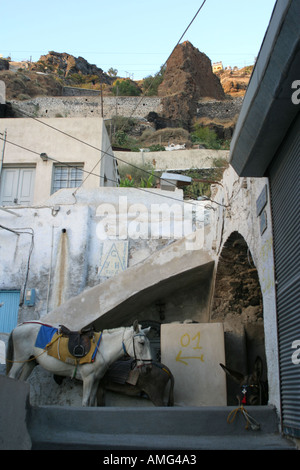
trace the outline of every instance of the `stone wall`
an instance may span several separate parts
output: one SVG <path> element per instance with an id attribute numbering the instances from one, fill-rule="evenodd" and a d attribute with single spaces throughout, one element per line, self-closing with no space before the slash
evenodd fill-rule
<path id="1" fill-rule="evenodd" d="M 88 89 L 75 87 L 67 86 L 68 87 L 63 87 L 63 96 L 100 96 L 100 90 L 98 90 Z"/>
<path id="2" fill-rule="evenodd" d="M 144 167 L 148 165 L 158 171 L 173 171 L 195 169 L 209 169 L 214 168 L 216 159 L 217 160 L 223 159 L 229 162 L 229 151 L 225 150 L 203 149 L 188 149 L 184 150 L 168 151 L 144 152 L 132 152 L 114 151 L 114 154 L 117 158 L 120 170 L 122 167 L 131 166 Z"/>
<path id="3" fill-rule="evenodd" d="M 101 96 L 67 96 L 63 97 L 38 97 L 24 101 L 11 100 L 13 108 L 20 112 L 20 116 L 24 113 L 38 117 L 101 117 L 102 111 L 101 100 Z M 103 118 L 108 119 L 116 115 L 129 117 L 144 118 L 152 111 L 159 113 L 161 109 L 160 99 L 156 97 L 103 97 Z"/>
<path id="4" fill-rule="evenodd" d="M 243 100 L 243 96 L 235 99 L 222 101 L 210 100 L 204 100 L 198 102 L 197 113 L 197 118 L 202 118 L 226 120 L 233 120 L 240 112 Z"/>
<path id="5" fill-rule="evenodd" d="M 93 95 L 71 96 L 71 93 L 79 89 L 69 87 L 68 96 L 60 97 L 38 97 L 23 101 L 13 100 L 10 102 L 15 110 L 23 111 L 37 117 L 91 117 L 96 116 L 101 117 L 102 110 L 101 105 L 101 98 L 98 92 Z M 108 119 L 116 115 L 129 117 L 144 118 L 151 112 L 162 113 L 162 106 L 160 97 L 109 97 L 103 97 L 103 110 L 104 118 Z M 213 100 L 198 101 L 196 117 L 201 118 L 207 118 L 211 120 L 218 119 L 222 121 L 227 120 L 232 120 L 239 114 L 243 98 L 236 98 L 238 99 L 221 101 Z M 90 90 L 84 90 L 85 93 Z"/>

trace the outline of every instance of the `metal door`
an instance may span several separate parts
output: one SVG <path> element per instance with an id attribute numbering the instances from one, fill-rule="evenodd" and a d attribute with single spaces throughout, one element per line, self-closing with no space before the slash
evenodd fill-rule
<path id="1" fill-rule="evenodd" d="M 0 333 L 10 333 L 14 329 L 18 322 L 18 315 L 20 300 L 20 290 L 2 290 L 0 293 Z"/>
<path id="2" fill-rule="evenodd" d="M 273 220 L 274 242 L 275 268 L 277 292 L 277 305 L 279 349 L 281 396 L 282 418 L 283 430 L 288 435 L 300 437 L 300 306 L 300 236 L 299 231 L 300 209 L 299 199 L 300 179 L 300 116 L 295 123 L 269 169 Z"/>

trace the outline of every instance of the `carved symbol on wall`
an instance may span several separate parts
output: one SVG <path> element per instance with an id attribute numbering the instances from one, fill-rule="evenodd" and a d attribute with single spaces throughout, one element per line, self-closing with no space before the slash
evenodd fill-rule
<path id="1" fill-rule="evenodd" d="M 128 242 L 105 242 L 102 247 L 102 250 L 100 258 L 100 266 L 98 272 L 101 276 L 111 277 L 127 268 L 128 258 Z"/>

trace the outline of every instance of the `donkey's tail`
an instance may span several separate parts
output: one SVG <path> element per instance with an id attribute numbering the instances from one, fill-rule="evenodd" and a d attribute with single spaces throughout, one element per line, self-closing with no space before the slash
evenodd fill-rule
<path id="1" fill-rule="evenodd" d="M 6 375 L 8 375 L 13 364 L 14 354 L 13 336 L 13 332 L 11 332 L 9 336 L 6 351 Z"/>

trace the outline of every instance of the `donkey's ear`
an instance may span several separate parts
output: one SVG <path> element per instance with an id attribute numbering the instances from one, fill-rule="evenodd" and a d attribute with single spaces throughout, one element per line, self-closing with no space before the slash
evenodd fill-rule
<path id="1" fill-rule="evenodd" d="M 135 320 L 133 324 L 133 328 L 135 333 L 139 333 L 139 327 L 138 320 Z"/>
<path id="2" fill-rule="evenodd" d="M 220 364 L 220 365 L 226 374 L 232 378 L 235 382 L 240 383 L 242 380 L 244 376 L 244 375 L 238 372 L 231 369 L 230 369 L 222 364 Z"/>
<path id="3" fill-rule="evenodd" d="M 258 356 L 255 361 L 253 374 L 257 380 L 261 379 L 263 370 L 263 364 L 262 359 Z"/>
<path id="4" fill-rule="evenodd" d="M 142 329 L 142 332 L 145 334 L 143 335 L 148 335 L 149 331 L 150 333 L 151 327 L 152 326 Z"/>

